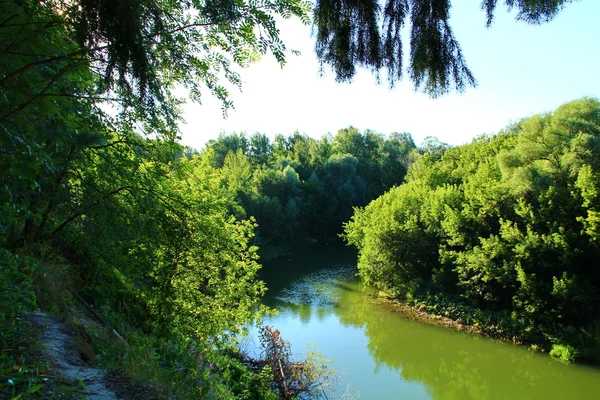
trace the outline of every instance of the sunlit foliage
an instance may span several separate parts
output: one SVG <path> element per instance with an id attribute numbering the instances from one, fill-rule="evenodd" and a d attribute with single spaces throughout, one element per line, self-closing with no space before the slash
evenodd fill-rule
<path id="1" fill-rule="evenodd" d="M 593 332 L 600 316 L 597 299 L 600 277 L 595 265 L 600 253 L 597 231 L 599 166 L 600 102 L 586 98 L 565 104 L 553 112 L 527 118 L 495 136 L 478 138 L 470 144 L 447 150 L 440 158 L 429 152 L 411 166 L 406 184 L 392 189 L 363 209 L 357 209 L 352 219 L 345 227 L 345 239 L 360 250 L 359 273 L 367 282 L 401 298 L 442 295 L 445 299 L 455 299 L 485 310 L 504 311 L 527 339 L 544 343 L 563 340 L 577 347 L 586 341 L 586 330 Z"/>

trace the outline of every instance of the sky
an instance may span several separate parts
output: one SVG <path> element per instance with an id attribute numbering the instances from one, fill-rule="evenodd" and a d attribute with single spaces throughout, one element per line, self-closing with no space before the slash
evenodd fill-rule
<path id="1" fill-rule="evenodd" d="M 406 78 L 391 90 L 385 80 L 379 85 L 371 73 L 361 70 L 351 83 L 336 83 L 334 73 L 326 70 L 322 77 L 314 51 L 314 40 L 311 36 L 311 27 L 302 25 L 299 21 L 285 20 L 280 25 L 281 37 L 288 48 L 301 51 L 301 56 L 290 55 L 282 69 L 272 56 L 265 56 L 260 62 L 240 71 L 244 83 L 241 92 L 234 89 L 230 95 L 236 109 L 229 111 L 227 119 L 223 119 L 220 102 L 206 94 L 202 104 L 188 103 L 183 108 L 186 124 L 181 126 L 183 144 L 200 150 L 208 140 L 216 139 L 221 132 L 264 133 L 272 137 L 279 133 L 288 135 L 296 131 L 318 138 L 327 133 L 335 134 L 339 129 L 353 126 L 362 131 L 369 129 L 380 133 L 409 132 L 418 146 L 426 136 L 435 136 L 441 141 L 453 145 L 468 143 L 476 136 L 498 132 L 510 123 L 538 113 L 551 111 L 568 101 L 586 96 L 600 97 L 600 23 L 600 0 L 581 0 L 570 4 L 550 23 L 534 26 L 515 21 L 515 12 L 507 12 L 502 1 L 498 3 L 495 20 L 491 28 L 485 28 L 486 14 L 479 9 L 480 1 L 453 0 L 450 22 L 468 65 L 478 82 L 477 88 L 468 88 L 463 94 L 453 93 L 434 100 L 415 90 Z"/>

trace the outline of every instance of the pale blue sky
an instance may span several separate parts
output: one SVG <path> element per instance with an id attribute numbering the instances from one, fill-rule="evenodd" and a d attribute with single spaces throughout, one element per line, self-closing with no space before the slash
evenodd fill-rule
<path id="1" fill-rule="evenodd" d="M 288 47 L 302 51 L 302 56 L 289 55 L 287 64 L 282 70 L 271 56 L 241 71 L 244 83 L 242 92 L 233 91 L 232 98 L 236 107 L 224 121 L 217 101 L 206 96 L 203 105 L 189 104 L 183 108 L 187 124 L 181 127 L 184 144 L 200 149 L 206 141 L 216 138 L 220 132 L 263 132 L 273 137 L 276 133 L 291 134 L 296 130 L 315 137 L 352 125 L 361 130 L 370 129 L 386 134 L 396 131 L 410 132 L 418 145 L 427 136 L 436 136 L 442 141 L 456 145 L 464 143 L 483 133 L 495 133 L 512 121 L 541 112 L 550 111 L 567 101 L 584 96 L 600 97 L 600 22 L 600 0 L 581 0 L 567 6 L 557 18 L 548 24 L 533 26 L 514 20 L 514 13 L 508 14 L 500 0 L 493 26 L 485 29 L 485 15 L 479 8 L 480 0 L 452 0 L 451 23 L 467 62 L 479 83 L 478 88 L 469 88 L 464 94 L 453 94 L 433 100 L 423 94 L 414 92 L 409 81 L 401 81 L 391 91 L 385 81 L 378 85 L 374 77 L 366 71 L 360 71 L 352 84 L 337 84 L 332 72 L 320 77 L 310 28 L 295 21 L 285 21 L 281 26 L 281 36 Z"/>

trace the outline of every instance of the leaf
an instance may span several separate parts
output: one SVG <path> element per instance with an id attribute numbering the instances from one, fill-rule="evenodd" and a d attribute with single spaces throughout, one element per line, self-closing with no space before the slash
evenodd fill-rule
<path id="1" fill-rule="evenodd" d="M 43 384 L 38 384 L 31 387 L 27 390 L 26 394 L 30 394 L 34 393 L 38 391 L 42 388 Z"/>

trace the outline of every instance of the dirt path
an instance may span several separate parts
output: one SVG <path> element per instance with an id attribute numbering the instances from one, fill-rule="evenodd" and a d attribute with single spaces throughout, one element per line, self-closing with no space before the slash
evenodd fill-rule
<path id="1" fill-rule="evenodd" d="M 57 321 L 47 314 L 42 312 L 30 313 L 30 320 L 42 330 L 42 340 L 44 357 L 50 362 L 53 370 L 57 372 L 65 379 L 76 384 L 83 382 L 80 393 L 81 397 L 90 400 L 116 400 L 118 399 L 113 391 L 108 388 L 105 378 L 105 372 L 89 365 L 84 362 L 75 344 L 73 331 L 64 324 Z"/>

